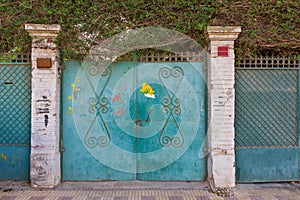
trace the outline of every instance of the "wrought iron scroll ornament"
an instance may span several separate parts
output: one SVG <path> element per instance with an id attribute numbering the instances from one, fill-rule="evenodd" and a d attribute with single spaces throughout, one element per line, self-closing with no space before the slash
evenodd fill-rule
<path id="1" fill-rule="evenodd" d="M 108 145 L 111 140 L 111 136 L 108 129 L 104 119 L 103 119 L 102 115 L 108 113 L 108 98 L 102 95 L 111 77 L 111 69 L 108 67 L 101 67 L 92 65 L 88 67 L 86 71 L 89 84 L 92 89 L 94 93 L 95 97 L 90 97 L 89 100 L 89 113 L 91 114 L 95 114 L 94 118 L 88 129 L 84 140 L 86 145 L 91 148 L 95 148 L 98 144 L 100 147 L 104 147 Z M 91 129 L 93 125 L 96 121 L 96 119 L 100 119 L 105 131 L 105 135 L 96 136 L 91 134 Z M 104 79 L 104 84 L 100 92 L 101 93 L 97 93 L 96 89 L 93 85 L 91 80 L 88 78 L 91 76 L 101 76 L 99 80 Z"/>
<path id="2" fill-rule="evenodd" d="M 184 138 L 182 132 L 178 123 L 174 115 L 178 115 L 179 116 L 181 114 L 180 101 L 175 95 L 182 81 L 184 74 L 182 68 L 176 66 L 172 68 L 164 67 L 159 70 L 159 79 L 167 95 L 167 97 L 162 98 L 162 106 L 163 104 L 162 112 L 165 114 L 169 114 L 166 120 L 160 133 L 159 139 L 159 143 L 164 147 L 168 147 L 172 145 L 172 146 L 177 148 L 182 146 L 184 143 Z M 165 133 L 167 124 L 172 120 L 178 130 L 178 134 L 174 136 L 170 136 L 166 134 Z M 165 83 L 166 83 L 166 79 L 170 78 L 171 77 L 178 81 L 174 90 L 174 94 L 171 94 L 168 90 Z"/>

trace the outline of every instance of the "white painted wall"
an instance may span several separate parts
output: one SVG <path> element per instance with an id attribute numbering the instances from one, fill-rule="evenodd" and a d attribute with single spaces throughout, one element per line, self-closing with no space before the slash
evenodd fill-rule
<path id="1" fill-rule="evenodd" d="M 217 188 L 235 187 L 235 163 L 234 140 L 234 102 L 235 98 L 234 81 L 234 75 L 235 69 L 234 64 L 235 60 L 234 51 L 234 42 L 242 28 L 234 26 L 223 27 L 219 26 L 209 26 L 207 30 L 210 38 L 210 53 L 208 59 L 208 121 L 209 125 L 208 134 L 209 158 L 208 163 L 208 176 L 212 187 Z M 228 57 L 224 57 L 218 56 L 218 47 L 226 45 L 229 49 Z"/>
<path id="2" fill-rule="evenodd" d="M 25 28 L 29 33 L 32 38 L 32 51 L 31 55 L 32 69 L 32 99 L 31 132 L 31 142 L 30 173 L 31 183 L 33 187 L 37 187 L 52 188 L 61 181 L 59 142 L 60 116 L 59 112 L 60 104 L 60 83 L 59 60 L 59 52 L 55 43 L 54 40 L 61 29 L 60 25 L 30 24 L 26 24 Z M 51 68 L 37 68 L 37 58 L 51 58 Z"/>

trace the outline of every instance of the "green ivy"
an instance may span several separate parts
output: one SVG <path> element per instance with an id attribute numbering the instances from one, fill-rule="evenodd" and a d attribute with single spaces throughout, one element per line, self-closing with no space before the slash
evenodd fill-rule
<path id="1" fill-rule="evenodd" d="M 79 35 L 85 33 L 90 34 L 99 33 L 95 40 L 101 41 L 123 31 L 127 28 L 135 28 L 151 26 L 158 27 L 163 27 L 168 29 L 175 30 L 188 35 L 204 46 L 208 45 L 206 29 L 207 25 L 219 25 L 223 26 L 234 25 L 238 25 L 242 27 L 242 31 L 236 43 L 237 51 L 237 55 L 250 55 L 258 53 L 265 54 L 273 53 L 288 54 L 300 54 L 300 1 L 296 0 L 230 0 L 124 0 L 120 1 L 116 0 L 103 0 L 99 1 L 83 0 L 22 0 L 18 1 L 14 0 L 0 0 L 0 37 L 1 51 L 7 52 L 16 49 L 23 51 L 30 51 L 30 38 L 24 27 L 24 23 L 42 23 L 51 24 L 56 23 L 62 25 L 62 30 L 57 41 L 65 56 L 74 58 L 79 57 L 87 53 L 94 40 L 84 42 L 78 39 Z"/>

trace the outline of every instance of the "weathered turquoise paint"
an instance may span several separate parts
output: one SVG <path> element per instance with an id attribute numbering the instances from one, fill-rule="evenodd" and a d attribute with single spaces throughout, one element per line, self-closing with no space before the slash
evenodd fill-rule
<path id="1" fill-rule="evenodd" d="M 174 114 L 174 118 L 168 121 L 164 131 L 161 135 L 157 134 L 147 138 L 138 138 L 138 152 L 152 152 L 158 149 L 173 149 L 170 151 L 162 152 L 163 157 L 158 153 L 144 159 L 139 157 L 138 160 L 138 171 L 137 178 L 140 180 L 204 180 L 206 171 L 205 168 L 205 157 L 203 157 L 201 147 L 204 143 L 205 127 L 205 102 L 204 98 L 205 94 L 205 87 L 202 72 L 202 63 L 161 63 L 171 68 L 179 66 L 182 70 L 183 75 L 187 81 L 186 82 L 182 81 L 181 83 L 182 90 L 176 91 L 173 89 L 169 89 L 170 96 L 174 96 L 173 100 L 177 98 L 180 99 L 180 108 L 182 113 L 178 115 Z M 164 90 L 162 84 L 152 84 L 156 91 L 156 100 L 145 98 L 144 99 L 142 94 L 137 95 L 138 109 L 138 117 L 144 121 L 148 108 L 144 111 L 145 105 L 152 104 L 148 102 L 152 100 L 154 105 L 158 105 L 165 101 L 166 94 L 166 90 Z M 152 171 L 143 170 L 140 163 L 144 164 L 143 166 L 159 165 L 163 162 L 168 162 L 168 158 L 172 158 L 173 154 L 177 154 L 177 158 L 173 159 L 175 161 L 167 164 L 163 167 Z M 168 137 L 177 137 L 182 146 L 178 147 L 175 145 L 167 147 L 164 142 Z M 170 76 L 163 81 L 172 88 L 177 88 L 170 85 L 178 83 L 176 78 Z M 153 118 L 157 123 L 166 121 L 162 115 L 162 118 L 156 117 Z M 155 64 L 152 63 L 148 64 L 139 64 L 153 69 Z M 182 135 L 178 134 L 177 122 L 179 124 Z M 179 150 L 186 148 L 188 149 L 184 152 Z M 147 79 L 140 81 L 143 82 L 148 82 Z M 195 135 L 190 138 L 188 137 L 194 133 Z M 159 143 L 156 141 L 162 141 Z M 146 113 L 142 116 L 140 115 Z"/>
<path id="2" fill-rule="evenodd" d="M 1 146 L 0 149 L 0 180 L 12 180 L 23 181 L 27 181 L 29 180 L 30 170 L 29 171 L 30 163 L 30 146 Z"/>
<path id="3" fill-rule="evenodd" d="M 30 166 L 30 146 L 31 124 L 31 67 L 30 63 L 19 63 L 0 63 L 0 180 L 18 180 L 27 181 L 29 180 Z"/>
<path id="4" fill-rule="evenodd" d="M 290 148 L 252 148 L 238 149 L 236 152 L 236 177 L 238 182 L 271 182 L 288 181 L 299 181 L 299 176 L 298 172 L 299 168 L 298 165 L 299 153 L 298 155 L 299 148 L 295 147 Z"/>
<path id="5" fill-rule="evenodd" d="M 264 182 L 295 181 L 300 180 L 299 175 L 299 119 L 298 115 L 299 111 L 299 69 L 240 69 L 236 71 L 236 104 L 235 127 L 236 137 L 235 141 L 236 149 L 236 176 L 237 182 Z"/>
<path id="6" fill-rule="evenodd" d="M 73 113 L 69 108 L 73 108 L 72 104 L 74 103 L 73 94 L 74 89 L 71 84 L 76 84 L 76 76 L 78 71 L 80 67 L 80 63 L 76 61 L 66 61 L 64 65 L 62 80 L 62 110 L 63 118 L 62 116 L 63 145 L 65 150 L 62 154 L 62 176 L 63 180 L 136 180 L 136 174 L 122 172 L 111 168 L 105 165 L 97 159 L 94 158 L 85 147 L 79 136 L 74 122 Z M 127 145 L 123 145 L 123 147 L 130 151 L 130 148 L 134 148 L 135 141 L 127 135 L 123 135 L 123 137 L 120 137 L 120 141 L 125 140 Z M 111 138 L 115 138 L 119 137 L 119 131 L 114 131 L 116 137 Z M 108 160 L 111 155 L 107 154 Z"/>
<path id="7" fill-rule="evenodd" d="M 62 89 L 63 131 L 63 144 L 65 148 L 63 155 L 63 180 L 199 180 L 203 180 L 206 172 L 205 165 L 205 157 L 201 148 L 204 143 L 205 129 L 205 102 L 204 97 L 205 85 L 202 77 L 202 63 L 146 63 L 124 62 L 115 63 L 110 66 L 111 75 L 96 76 L 94 71 L 86 70 L 85 66 L 87 67 L 93 63 L 83 63 L 80 68 L 80 63 L 73 61 L 66 61 L 63 73 Z M 155 98 L 147 98 L 139 91 L 144 82 L 150 84 L 155 91 Z"/>

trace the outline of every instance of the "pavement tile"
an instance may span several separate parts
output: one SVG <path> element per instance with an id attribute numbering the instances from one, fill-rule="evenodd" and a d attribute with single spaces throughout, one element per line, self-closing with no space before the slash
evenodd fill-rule
<path id="1" fill-rule="evenodd" d="M 169 200 L 183 200 L 183 197 L 181 196 L 169 196 Z"/>
<path id="2" fill-rule="evenodd" d="M 100 197 L 88 197 L 84 200 L 102 200 L 102 198 Z"/>
<path id="3" fill-rule="evenodd" d="M 73 200 L 73 197 L 66 196 L 62 196 L 57 199 L 58 200 Z"/>
<path id="4" fill-rule="evenodd" d="M 249 195 L 249 198 L 252 200 L 264 200 L 264 198 L 262 196 L 258 195 Z"/>
<path id="5" fill-rule="evenodd" d="M 143 196 L 142 195 L 141 200 L 156 200 L 156 197 L 154 196 Z"/>
<path id="6" fill-rule="evenodd" d="M 234 196 L 232 197 L 224 197 L 224 200 L 236 200 L 238 199 Z"/>
<path id="7" fill-rule="evenodd" d="M 276 195 L 275 197 L 279 200 L 293 200 L 290 198 L 286 195 Z"/>
<path id="8" fill-rule="evenodd" d="M 46 198 L 46 196 L 33 196 L 28 200 L 42 200 Z"/>
<path id="9" fill-rule="evenodd" d="M 3 198 L 2 196 L 0 200 L 14 200 L 18 197 L 14 196 L 3 196 Z"/>
<path id="10" fill-rule="evenodd" d="M 63 187 L 57 187 L 54 189 L 31 188 L 28 184 L 28 186 L 21 185 L 17 187 L 10 185 L 6 185 L 0 183 L 0 200 L 300 200 L 300 185 L 285 184 L 279 185 L 268 184 L 263 187 L 254 184 L 248 185 L 237 186 L 235 190 L 235 195 L 232 197 L 220 197 L 215 194 L 210 192 L 206 187 L 200 187 L 196 185 L 192 185 L 192 187 L 182 186 L 178 183 L 175 187 L 167 185 L 168 187 L 162 185 L 157 186 L 157 183 L 153 183 L 153 187 L 134 187 L 136 186 L 125 187 L 122 185 L 116 185 L 112 184 L 110 187 L 107 183 L 96 183 L 100 185 L 95 185 L 95 183 L 88 183 L 84 186 L 80 183 L 74 183 L 71 185 L 66 185 Z"/>
<path id="11" fill-rule="evenodd" d="M 209 200 L 211 199 L 207 196 L 196 196 L 196 200 Z"/>
<path id="12" fill-rule="evenodd" d="M 120 197 L 114 197 L 114 200 L 128 200 L 128 197 L 124 196 Z"/>

